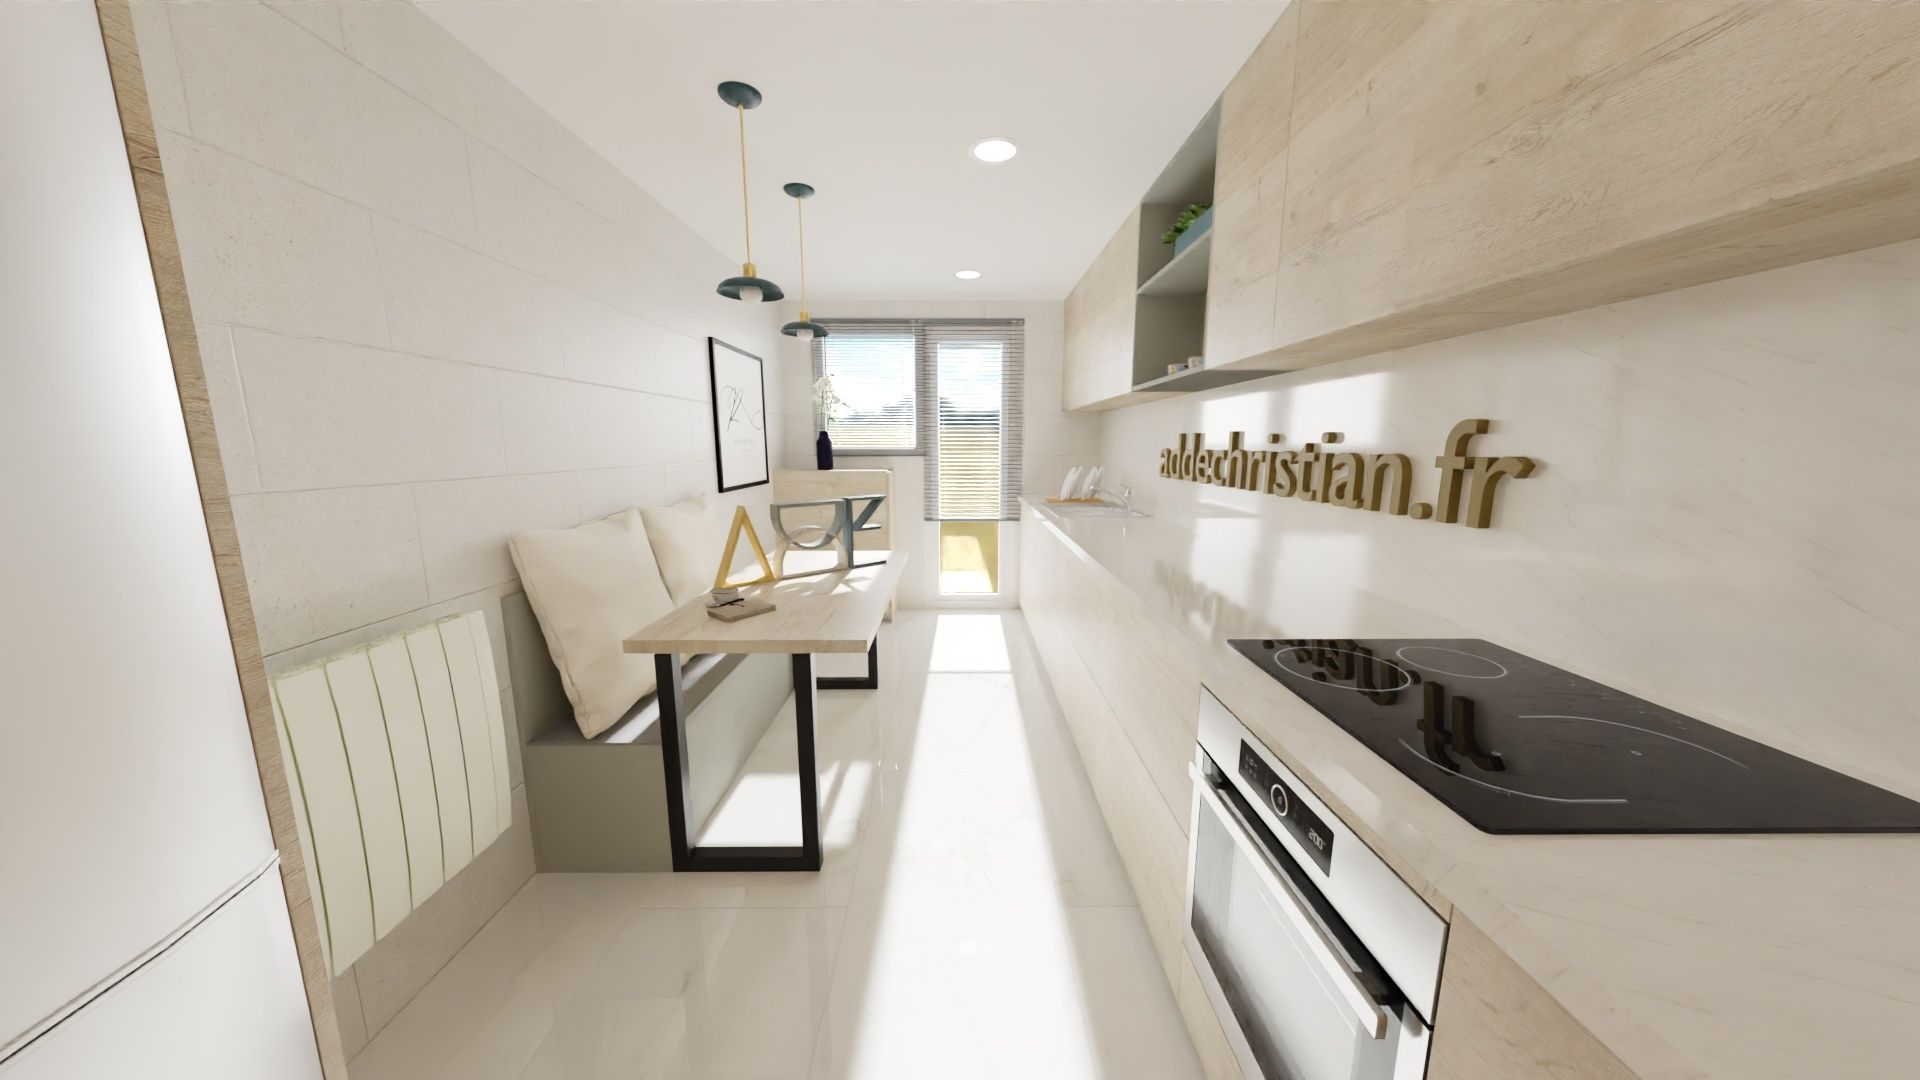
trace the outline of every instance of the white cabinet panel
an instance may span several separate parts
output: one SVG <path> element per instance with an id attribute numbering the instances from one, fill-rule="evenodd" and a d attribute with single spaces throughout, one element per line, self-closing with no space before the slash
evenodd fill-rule
<path id="1" fill-rule="evenodd" d="M 284 770 L 300 848 L 308 856 L 303 860 L 309 893 L 319 933 L 319 941 L 330 972 L 334 970 L 331 965 L 331 947 L 326 934 L 327 918 L 324 892 L 319 879 L 317 861 L 312 855 L 315 849 L 303 790 L 296 761 L 291 751 L 292 741 L 276 696 L 270 690 L 269 695 L 282 754 Z"/>
<path id="2" fill-rule="evenodd" d="M 350 770 L 326 670 L 316 666 L 275 679 L 272 688 L 291 741 L 293 757 L 300 774 L 314 859 L 327 901 L 325 928 L 333 964 L 341 970 L 365 952 L 375 939 L 372 900 L 363 835 Z"/>
<path id="3" fill-rule="evenodd" d="M 436 626 L 424 626 L 405 635 L 425 723 L 438 801 L 445 877 L 450 878 L 471 861 L 474 850 L 463 743 L 441 636 Z"/>
<path id="4" fill-rule="evenodd" d="M 372 645 L 368 653 L 387 724 L 389 745 L 402 809 L 413 897 L 417 903 L 438 890 L 445 879 L 439 809 L 426 730 L 407 646 L 403 640 L 395 638 Z"/>
<path id="5" fill-rule="evenodd" d="M 386 723 L 367 654 L 357 651 L 328 662 L 325 669 L 351 771 L 370 885 L 375 935 L 382 938 L 413 909 L 405 837 Z"/>
<path id="6" fill-rule="evenodd" d="M 277 866 L 271 864 L 251 883 L 172 946 L 0 1065 L 0 1079 L 20 1080 L 317 1080 L 321 1074 Z"/>
<path id="7" fill-rule="evenodd" d="M 498 836 L 497 807 L 494 795 L 493 758 L 486 728 L 489 720 L 485 703 L 489 693 L 482 685 L 469 623 L 465 619 L 455 618 L 438 623 L 459 725 L 469 797 L 472 842 L 476 851 L 483 849 Z"/>
<path id="8" fill-rule="evenodd" d="M 494 768 L 496 815 L 499 831 L 504 832 L 512 825 L 511 786 L 506 744 L 504 716 L 501 708 L 498 682 L 485 615 L 479 610 L 461 616 L 469 625 L 487 707 L 487 729 Z"/>
<path id="9" fill-rule="evenodd" d="M 0 682 L 0 999 L 0 1048 L 54 1015 L 183 925 L 269 857 L 272 847 L 220 594 L 94 6 L 86 3 L 0 3 L 0 317 L 0 492 L 5 492 L 5 526 L 0 528 Z"/>

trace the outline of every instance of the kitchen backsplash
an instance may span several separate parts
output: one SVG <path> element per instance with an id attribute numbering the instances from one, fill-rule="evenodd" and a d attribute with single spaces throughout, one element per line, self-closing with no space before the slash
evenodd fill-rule
<path id="1" fill-rule="evenodd" d="M 1134 484 L 1140 505 L 1160 518 L 1249 517 L 1264 523 L 1256 559 L 1307 560 L 1316 573 L 1449 620 L 1465 629 L 1907 793 L 1920 796 L 1920 705 L 1908 688 L 1920 637 L 1920 351 L 1920 240 L 1116 411 L 1105 416 L 1102 458 L 1115 481 Z M 1504 489 L 1492 529 L 1441 529 L 1407 518 L 1160 476 L 1162 450 L 1195 431 L 1221 446 L 1232 432 L 1283 433 L 1295 443 L 1343 431 L 1342 449 L 1369 454 L 1435 446 L 1466 417 L 1491 419 L 1473 454 L 1530 456 L 1538 467 L 1526 481 Z M 1232 599 L 1246 572 L 1240 560 L 1196 560 L 1194 588 Z M 1305 603 L 1278 632 L 1314 638 L 1346 618 Z M 1416 456 L 1414 500 L 1434 499 L 1432 460 Z"/>

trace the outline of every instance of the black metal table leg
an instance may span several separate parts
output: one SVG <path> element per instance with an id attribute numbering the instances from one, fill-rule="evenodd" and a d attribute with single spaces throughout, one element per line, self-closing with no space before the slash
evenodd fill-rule
<path id="1" fill-rule="evenodd" d="M 656 654 L 657 695 L 673 868 L 678 872 L 819 870 L 823 860 L 818 817 L 818 775 L 815 733 L 816 687 L 810 654 L 791 655 L 796 709 L 795 714 L 802 841 L 799 846 L 693 846 L 688 831 L 688 763 L 685 733 L 684 690 L 680 666 L 675 654 Z"/>
<path id="2" fill-rule="evenodd" d="M 819 688 L 825 690 L 877 689 L 879 685 L 878 654 L 878 638 L 877 633 L 867 652 L 867 672 L 865 676 L 847 677 L 820 677 L 817 682 Z"/>

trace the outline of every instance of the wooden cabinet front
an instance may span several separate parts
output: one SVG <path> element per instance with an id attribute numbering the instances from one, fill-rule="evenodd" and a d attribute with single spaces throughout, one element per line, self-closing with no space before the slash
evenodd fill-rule
<path id="1" fill-rule="evenodd" d="M 1427 1080 L 1637 1080 L 1637 1076 L 1478 929 L 1456 911 L 1450 927 L 1430 1050 Z"/>
<path id="2" fill-rule="evenodd" d="M 1064 316 L 1063 403 L 1071 411 L 1109 403 L 1130 393 L 1134 384 L 1133 339 L 1139 257 L 1140 210 L 1136 207 L 1091 265 L 1066 300 Z"/>
<path id="3" fill-rule="evenodd" d="M 1298 14 L 1296 5 L 1287 9 L 1228 87 L 1221 100 L 1213 210 L 1212 247 L 1206 294 L 1205 356 L 1209 365 L 1266 352 L 1277 344 L 1274 331 L 1276 277 L 1280 263 Z"/>

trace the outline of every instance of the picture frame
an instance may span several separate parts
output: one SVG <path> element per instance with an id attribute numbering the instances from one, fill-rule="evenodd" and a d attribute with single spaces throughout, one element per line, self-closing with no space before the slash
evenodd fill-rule
<path id="1" fill-rule="evenodd" d="M 763 360 L 715 337 L 709 337 L 709 370 L 716 468 L 720 493 L 770 483 L 770 467 L 767 442 Z"/>

